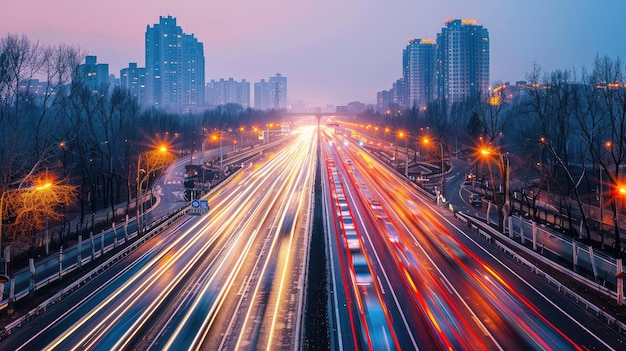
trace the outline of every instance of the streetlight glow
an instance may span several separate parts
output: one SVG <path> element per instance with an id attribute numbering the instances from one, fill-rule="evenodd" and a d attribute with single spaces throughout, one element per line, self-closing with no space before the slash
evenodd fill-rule
<path id="1" fill-rule="evenodd" d="M 43 190 L 47 188 L 49 188 L 53 185 L 51 184 L 53 183 L 47 182 L 45 184 L 38 186 L 35 187 L 36 190 Z"/>

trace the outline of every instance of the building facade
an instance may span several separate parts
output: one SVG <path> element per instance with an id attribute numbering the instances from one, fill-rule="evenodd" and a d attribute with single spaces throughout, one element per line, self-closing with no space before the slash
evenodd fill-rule
<path id="1" fill-rule="evenodd" d="M 176 24 L 176 18 L 170 17 L 160 17 L 159 23 L 150 28 L 148 24 L 145 36 L 146 82 L 146 98 L 147 106 L 153 106 L 176 112 L 186 112 L 192 109 L 203 107 L 205 103 L 205 63 L 203 45 L 192 35 L 183 33 L 182 28 Z"/>
<path id="2" fill-rule="evenodd" d="M 129 67 L 120 70 L 120 84 L 121 88 L 126 89 L 130 92 L 131 96 L 135 98 L 140 106 L 146 105 L 146 69 L 138 67 L 136 63 L 129 63 Z"/>
<path id="3" fill-rule="evenodd" d="M 78 66 L 74 80 L 82 82 L 86 88 L 95 93 L 102 92 L 106 92 L 109 86 L 109 68 L 108 64 L 97 63 L 97 56 L 86 56 L 85 63 Z"/>
<path id="4" fill-rule="evenodd" d="M 436 45 L 434 40 L 430 39 L 410 39 L 408 45 L 403 51 L 403 67 L 404 91 L 403 101 L 399 101 L 400 105 L 410 108 L 415 107 L 421 109 L 425 109 L 428 104 L 436 98 L 437 71 L 436 58 Z"/>
<path id="5" fill-rule="evenodd" d="M 261 79 L 261 81 L 254 84 L 254 102 L 255 100 L 254 108 L 264 110 L 271 109 L 288 109 L 287 94 L 287 78 L 278 73 L 267 80 Z"/>
<path id="6" fill-rule="evenodd" d="M 254 84 L 254 109 L 265 110 L 270 109 L 270 104 L 269 83 L 265 79 L 261 79 L 261 81 Z"/>
<path id="7" fill-rule="evenodd" d="M 490 83 L 489 64 L 489 35 L 487 29 L 480 25 L 473 19 L 450 19 L 446 21 L 446 25 L 437 36 L 437 74 L 438 98 L 446 100 L 449 106 L 456 102 L 461 102 L 476 96 L 488 96 Z"/>
<path id="8" fill-rule="evenodd" d="M 281 109 L 285 109 L 288 107 L 287 98 L 287 78 L 283 76 L 278 72 L 276 75 L 269 78 L 269 90 L 270 98 L 269 96 L 270 104 L 271 108 L 278 110 Z"/>
<path id="9" fill-rule="evenodd" d="M 206 101 L 207 107 L 212 107 L 231 103 L 238 104 L 245 108 L 250 107 L 250 83 L 244 79 L 240 82 L 235 81 L 232 77 L 227 80 L 221 78 L 219 81 L 213 80 L 206 84 Z"/>

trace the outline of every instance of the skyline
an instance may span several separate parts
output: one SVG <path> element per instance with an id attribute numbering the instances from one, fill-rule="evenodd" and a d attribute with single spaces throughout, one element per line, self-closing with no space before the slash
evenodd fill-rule
<path id="1" fill-rule="evenodd" d="M 410 38 L 436 38 L 447 18 L 473 18 L 490 32 L 490 81 L 514 82 L 525 78 L 535 61 L 547 72 L 559 69 L 590 68 L 596 55 L 626 59 L 626 40 L 618 34 L 626 33 L 626 25 L 620 16 L 626 8 L 626 2 L 619 0 L 605 0 L 600 7 L 586 1 L 572 7 L 567 0 L 540 1 L 534 0 L 503 6 L 494 0 L 483 0 L 468 4 L 459 0 L 451 0 L 422 4 L 406 0 L 385 4 L 374 1 L 343 0 L 339 3 L 329 0 L 292 2 L 285 0 L 273 0 L 260 3 L 244 0 L 215 4 L 184 0 L 174 5 L 168 2 L 139 0 L 130 3 L 113 0 L 100 9 L 89 3 L 61 0 L 54 3 L 40 3 L 37 8 L 25 3 L 9 3 L 2 6 L 10 15 L 0 23 L 0 35 L 25 34 L 32 41 L 47 45 L 66 44 L 80 47 L 85 54 L 98 56 L 98 63 L 109 63 L 109 72 L 119 77 L 119 70 L 136 61 L 140 67 L 145 66 L 145 28 L 159 22 L 159 16 L 174 16 L 185 33 L 192 34 L 204 44 L 206 81 L 223 78 L 245 79 L 253 83 L 279 73 L 289 79 L 289 103 L 302 102 L 309 106 L 344 105 L 352 101 L 375 103 L 377 92 L 391 88 L 392 83 L 402 76 L 402 52 Z"/>

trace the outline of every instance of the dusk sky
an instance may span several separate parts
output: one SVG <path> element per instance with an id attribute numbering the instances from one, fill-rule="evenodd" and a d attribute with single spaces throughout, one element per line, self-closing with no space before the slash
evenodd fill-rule
<path id="1" fill-rule="evenodd" d="M 119 76 L 119 70 L 133 61 L 145 68 L 145 28 L 159 22 L 159 16 L 174 16 L 185 33 L 195 35 L 204 45 L 207 80 L 224 78 L 245 79 L 250 82 L 253 95 L 253 83 L 278 73 L 287 77 L 289 103 L 302 102 L 309 106 L 344 105 L 352 101 L 375 103 L 377 92 L 391 88 L 392 83 L 401 77 L 402 52 L 410 38 L 435 38 L 447 18 L 472 18 L 488 29 L 490 37 L 491 81 L 514 82 L 525 78 L 535 61 L 546 70 L 590 67 L 597 54 L 626 60 L 626 0 L 446 0 L 430 1 L 408 0 L 183 0 L 110 0 L 105 2 L 66 0 L 50 1 L 4 1 L 1 7 L 0 35 L 26 34 L 30 40 L 52 45 L 62 43 L 79 47 L 87 54 L 96 55 L 99 63 L 109 63 L 109 72 Z"/>

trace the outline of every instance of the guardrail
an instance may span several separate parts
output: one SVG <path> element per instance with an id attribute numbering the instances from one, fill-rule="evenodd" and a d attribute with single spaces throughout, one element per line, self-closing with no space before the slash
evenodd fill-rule
<path id="1" fill-rule="evenodd" d="M 590 280 L 549 260 L 506 236 L 487 225 L 466 215 L 461 212 L 455 212 L 455 217 L 463 223 L 478 233 L 481 237 L 495 245 L 499 249 L 511 257 L 517 262 L 528 268 L 532 272 L 543 277 L 548 283 L 583 308 L 594 313 L 596 317 L 621 334 L 626 335 L 626 324 L 620 321 L 600 308 L 576 293 L 536 266 L 512 250 L 509 246 L 514 246 L 562 273 L 566 274 L 574 280 L 585 285 L 614 299 L 617 299 L 617 294 L 601 285 Z"/>
<path id="2" fill-rule="evenodd" d="M 123 249 L 118 253 L 82 276 L 54 295 L 43 302 L 23 316 L 3 327 L 3 332 L 7 334 L 11 334 L 12 330 L 31 320 L 42 312 L 46 311 L 48 307 L 61 299 L 99 275 L 112 265 L 120 261 L 138 248 L 144 243 L 170 226 L 179 219 L 185 215 L 184 209 L 171 212 L 161 218 L 161 222 L 154 221 L 159 224 L 157 224 L 148 229 L 145 234 Z M 40 288 L 65 276 L 78 269 L 78 263 L 74 263 L 58 273 L 41 280 L 35 285 Z M 22 298 L 27 297 L 29 293 L 29 289 L 25 289 L 16 294 L 16 301 Z M 113 249 L 114 244 L 110 244 L 104 249 L 105 253 Z M 82 260 L 83 265 L 92 261 L 92 257 L 88 257 Z M 131 237 L 136 237 L 136 233 Z"/>
<path id="3" fill-rule="evenodd" d="M 141 236 L 136 240 L 130 240 L 137 237 L 137 232 L 133 232 L 128 236 L 130 244 L 115 255 L 91 270 L 72 283 L 20 317 L 0 329 L 0 338 L 4 334 L 11 334 L 13 329 L 20 327 L 41 313 L 46 311 L 48 307 L 87 283 L 113 265 L 132 253 L 150 239 L 163 231 L 186 215 L 190 207 L 189 205 L 164 215 L 147 226 L 145 235 Z M 40 280 L 36 284 L 36 290 L 61 278 L 78 269 L 78 262 L 66 267 L 59 272 Z M 99 255 L 94 255 L 93 260 L 91 255 L 81 260 L 81 264 L 86 264 L 108 252 L 126 243 L 126 238 L 123 238 L 121 243 L 118 241 L 103 247 Z M 241 168 L 237 171 L 232 173 L 204 196 L 208 197 L 221 188 L 233 177 L 241 171 Z M 29 289 L 24 289 L 14 295 L 16 301 L 29 296 Z M 8 305 L 5 299 L 0 306 L 0 310 Z M 101 234 L 99 235 L 105 235 L 108 231 Z"/>

